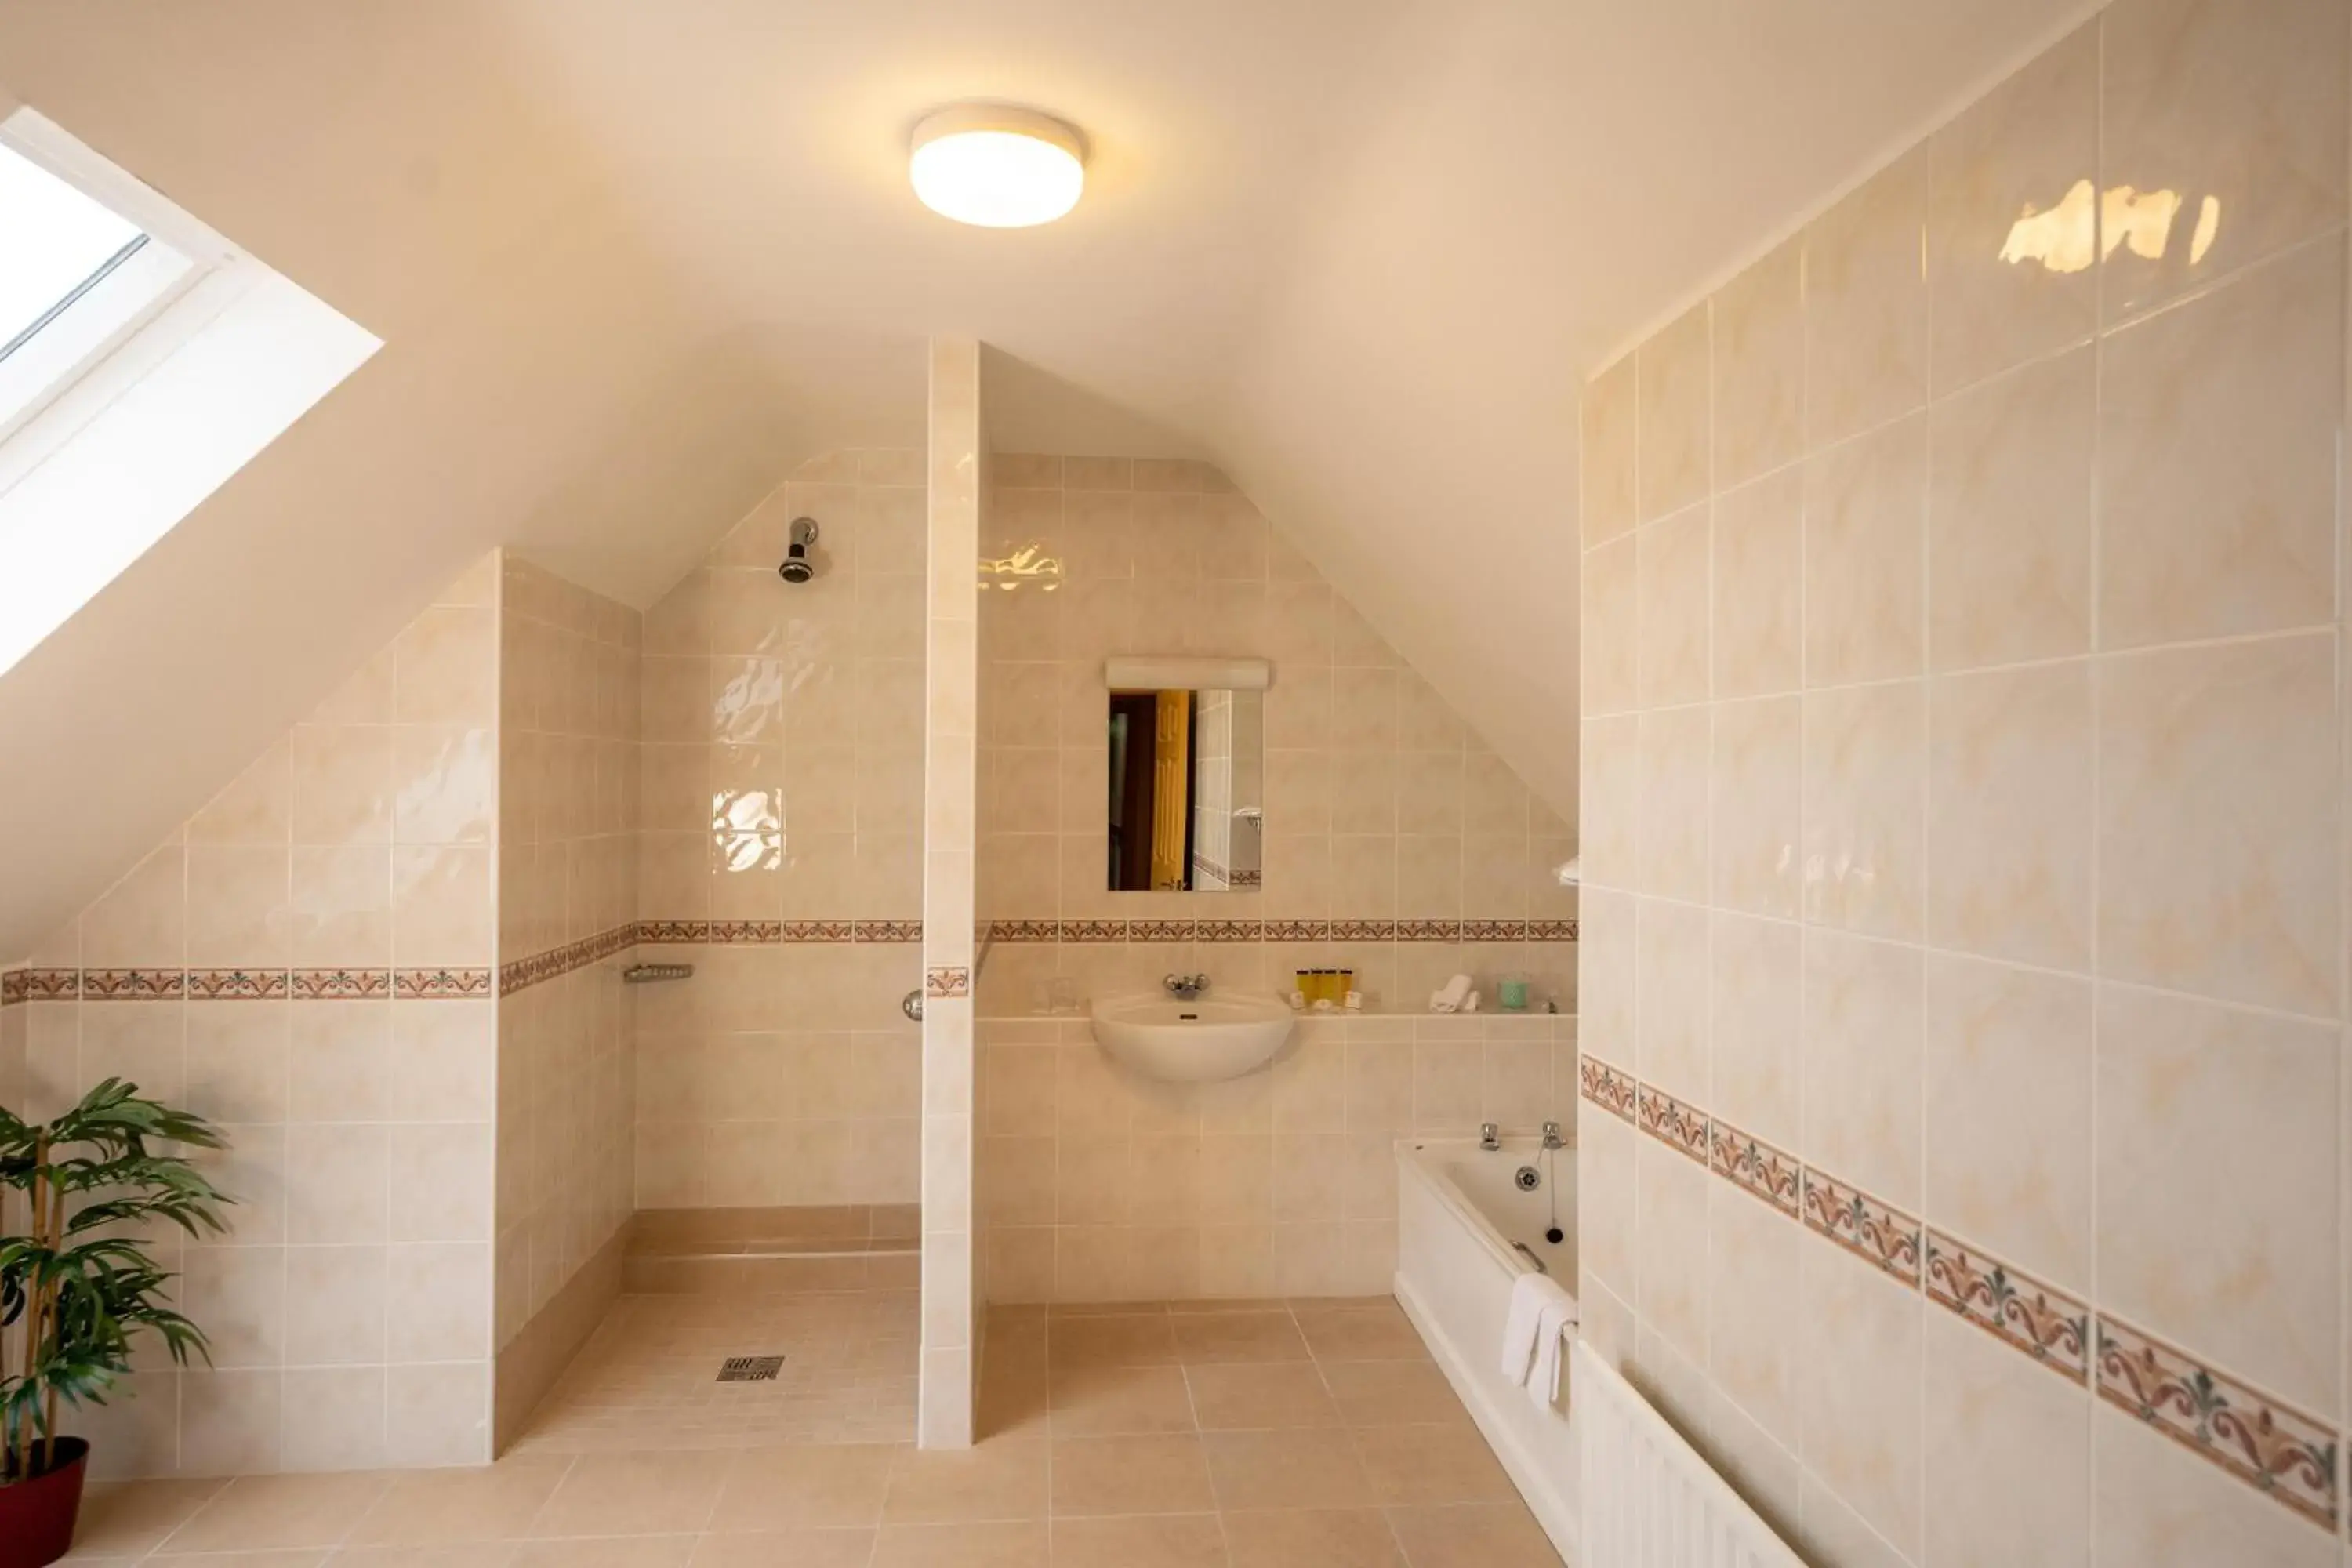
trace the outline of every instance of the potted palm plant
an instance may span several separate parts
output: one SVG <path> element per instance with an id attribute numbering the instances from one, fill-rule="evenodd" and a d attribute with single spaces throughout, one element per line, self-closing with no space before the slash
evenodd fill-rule
<path id="1" fill-rule="evenodd" d="M 131 1364 L 133 1335 L 152 1331 L 179 1365 L 207 1350 L 202 1331 L 169 1304 L 171 1276 L 148 1256 L 145 1238 L 164 1223 L 193 1236 L 224 1229 L 218 1210 L 228 1202 L 176 1148 L 221 1148 L 223 1140 L 205 1121 L 140 1096 L 135 1085 L 110 1078 L 55 1121 L 35 1124 L 0 1109 L 0 1568 L 45 1568 L 70 1548 L 89 1452 L 87 1440 L 60 1433 L 61 1405 L 101 1405 Z"/>

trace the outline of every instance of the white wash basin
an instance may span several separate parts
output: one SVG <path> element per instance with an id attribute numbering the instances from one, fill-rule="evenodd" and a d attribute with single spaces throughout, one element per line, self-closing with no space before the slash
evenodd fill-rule
<path id="1" fill-rule="evenodd" d="M 1293 1031 L 1293 1015 L 1286 1005 L 1270 997 L 1201 997 L 1190 1000 L 1150 993 L 1095 1002 L 1089 1021 L 1095 1038 L 1115 1060 L 1142 1075 L 1171 1083 L 1212 1081 L 1240 1077 L 1272 1058 Z"/>

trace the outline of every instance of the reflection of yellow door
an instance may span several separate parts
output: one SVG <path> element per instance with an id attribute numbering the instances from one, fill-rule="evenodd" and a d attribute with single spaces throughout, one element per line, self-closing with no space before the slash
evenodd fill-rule
<path id="1" fill-rule="evenodd" d="M 1151 860 L 1151 884 L 1155 890 L 1181 890 L 1185 879 L 1184 850 L 1189 808 L 1189 723 L 1192 695 L 1187 689 L 1157 692 L 1153 833 Z"/>

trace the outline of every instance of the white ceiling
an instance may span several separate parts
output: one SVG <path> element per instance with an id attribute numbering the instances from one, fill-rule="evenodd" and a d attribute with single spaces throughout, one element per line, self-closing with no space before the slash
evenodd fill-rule
<path id="1" fill-rule="evenodd" d="M 1572 816 L 1575 700 L 1574 393 L 1584 374 L 2085 12 L 2047 1 L 1711 0 L 0 0 L 0 96 L 26 100 L 385 340 L 386 349 L 0 684 L 0 954 L 22 952 L 180 818 L 483 549 L 513 542 L 592 586 L 646 604 L 800 457 L 839 446 L 919 437 L 924 337 L 954 331 L 991 343 L 991 426 L 999 448 L 1192 454 L 1223 463 L 1538 789 Z M 1092 145 L 1087 196 L 1069 220 L 1034 232 L 962 230 L 920 209 L 904 185 L 905 133 L 926 110 L 964 97 L 1022 100 L 1081 125 Z"/>

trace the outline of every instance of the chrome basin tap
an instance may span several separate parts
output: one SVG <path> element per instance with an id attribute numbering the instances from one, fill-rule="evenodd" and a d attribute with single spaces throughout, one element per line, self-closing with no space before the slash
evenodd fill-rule
<path id="1" fill-rule="evenodd" d="M 1209 989 L 1211 982 L 1205 973 L 1184 975 L 1171 973 L 1163 976 L 1163 989 L 1181 1000 L 1193 1000 Z"/>

